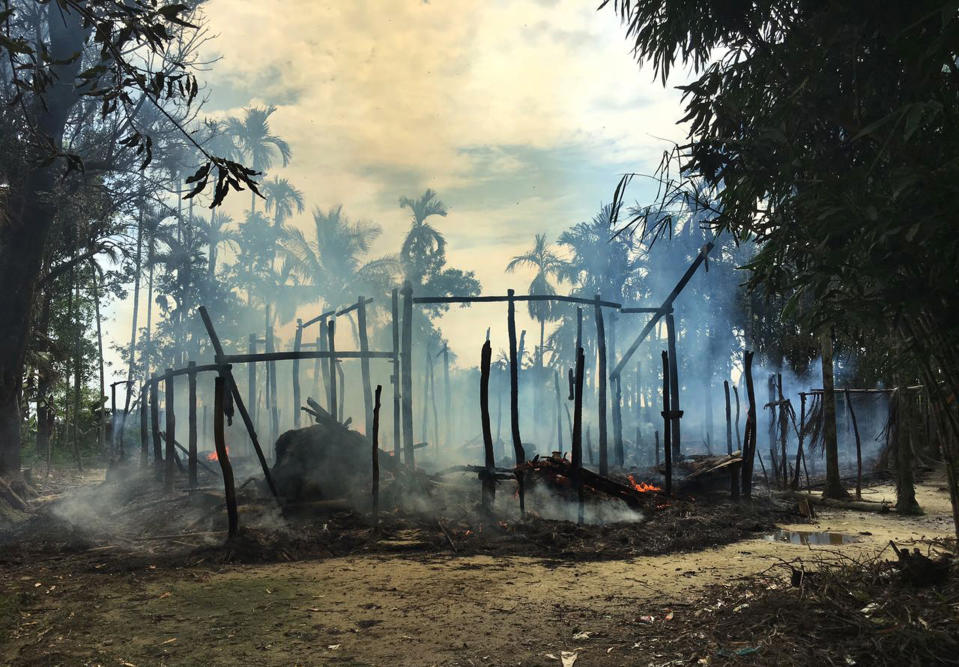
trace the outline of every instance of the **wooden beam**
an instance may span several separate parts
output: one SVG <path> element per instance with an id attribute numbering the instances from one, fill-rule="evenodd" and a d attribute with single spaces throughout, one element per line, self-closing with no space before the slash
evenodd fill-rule
<path id="1" fill-rule="evenodd" d="M 559 295 L 514 295 L 510 297 L 509 293 L 505 296 L 457 296 L 435 297 L 418 297 L 414 299 L 414 303 L 421 304 L 481 303 L 514 302 L 542 302 L 547 301 L 594 305 L 594 299 L 579 297 Z M 601 307 L 619 309 L 621 304 L 609 301 L 601 301 Z"/>

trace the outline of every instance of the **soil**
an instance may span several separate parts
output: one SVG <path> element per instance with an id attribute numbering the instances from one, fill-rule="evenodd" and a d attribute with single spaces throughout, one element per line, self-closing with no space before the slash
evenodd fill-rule
<path id="1" fill-rule="evenodd" d="M 474 506 L 444 502 L 437 514 L 384 513 L 375 529 L 363 513 L 325 508 L 282 519 L 266 502 L 247 500 L 243 536 L 224 548 L 219 495 L 212 491 L 157 503 L 139 489 L 109 496 L 110 511 L 97 504 L 71 506 L 72 516 L 47 512 L 4 532 L 0 550 L 0 662 L 14 665 L 55 664 L 152 665 L 156 664 L 549 665 L 575 665 L 761 664 L 809 662 L 781 625 L 749 621 L 752 597 L 788 590 L 789 571 L 782 562 L 894 557 L 887 542 L 943 551 L 954 531 L 942 474 L 931 473 L 917 487 L 917 497 L 926 514 L 920 517 L 821 509 L 815 521 L 802 520 L 793 503 L 760 497 L 733 505 L 706 497 L 667 501 L 653 493 L 639 520 L 588 526 L 533 516 L 520 520 L 509 492 L 499 492 L 495 518 L 484 517 Z M 778 529 L 853 535 L 858 541 L 837 545 L 794 544 L 774 538 Z M 60 506 L 84 491 L 99 498 L 106 494 L 87 479 L 69 495 L 42 490 L 39 506 Z M 864 489 L 866 499 L 895 501 L 894 488 L 882 484 Z M 826 660 L 850 665 L 850 651 L 837 646 Z M 721 625 L 739 618 L 737 633 Z"/>

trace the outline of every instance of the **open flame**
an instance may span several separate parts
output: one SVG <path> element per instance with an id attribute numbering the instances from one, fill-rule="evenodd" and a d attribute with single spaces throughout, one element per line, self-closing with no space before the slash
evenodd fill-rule
<path id="1" fill-rule="evenodd" d="M 209 461 L 213 462 L 218 461 L 218 456 L 215 450 L 214 451 L 207 455 L 206 459 Z M 227 445 L 226 449 L 226 453 L 229 457 L 229 449 Z"/>
<path id="2" fill-rule="evenodd" d="M 661 488 L 652 484 L 648 484 L 644 482 L 637 482 L 632 475 L 628 475 L 628 479 L 634 489 L 635 490 L 640 493 L 654 492 L 661 491 Z"/>

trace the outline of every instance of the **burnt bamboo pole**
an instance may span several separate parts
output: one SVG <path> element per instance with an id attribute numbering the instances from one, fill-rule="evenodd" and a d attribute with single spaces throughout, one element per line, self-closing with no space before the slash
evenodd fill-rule
<path id="1" fill-rule="evenodd" d="M 804 462 L 804 453 L 803 451 L 806 407 L 806 394 L 800 391 L 800 415 L 798 429 L 798 441 L 796 457 L 795 470 L 792 485 L 792 490 L 798 490 L 800 477 L 800 462 Z M 808 473 L 807 475 L 807 483 L 808 481 Z"/>
<path id="2" fill-rule="evenodd" d="M 150 404 L 154 465 L 155 471 L 158 476 L 161 474 L 162 470 L 163 455 L 159 429 L 159 404 L 157 382 L 157 375 L 152 375 L 150 381 Z"/>
<path id="3" fill-rule="evenodd" d="M 678 360 L 676 352 L 676 337 L 674 317 L 671 310 L 665 316 L 667 335 L 667 341 L 670 381 L 669 388 L 671 393 L 670 400 L 672 419 L 670 436 L 673 458 L 678 461 L 682 456 L 680 421 L 682 414 L 680 406 L 680 398 L 678 374 Z"/>
<path id="4" fill-rule="evenodd" d="M 622 468 L 625 464 L 625 454 L 623 438 L 622 407 L 622 389 L 620 375 L 608 379 L 613 385 L 612 419 L 614 432 L 614 456 L 616 465 Z M 616 355 L 616 345 L 617 315 L 614 310 L 610 315 L 609 356 L 615 363 Z"/>
<path id="5" fill-rule="evenodd" d="M 481 351 L 480 380 L 480 400 L 481 422 L 484 450 L 484 463 L 485 469 L 482 476 L 482 505 L 485 510 L 490 510 L 495 500 L 495 460 L 489 410 L 489 388 L 492 350 L 490 341 L 486 340 Z"/>
<path id="6" fill-rule="evenodd" d="M 372 450 L 372 481 L 371 485 L 373 517 L 375 523 L 378 517 L 379 499 L 379 419 L 381 403 L 381 397 L 382 385 L 376 385 L 371 428 Z"/>
<path id="7" fill-rule="evenodd" d="M 525 516 L 525 487 L 523 473 L 519 467 L 525 463 L 525 454 L 521 439 L 519 420 L 519 406 L 518 367 L 515 313 L 514 290 L 508 289 L 509 298 L 508 305 L 508 328 L 510 367 L 510 405 L 511 431 L 519 491 L 519 496 L 521 515 Z"/>
<path id="8" fill-rule="evenodd" d="M 770 374 L 767 384 L 769 411 L 769 416 L 768 433 L 770 458 L 775 480 L 778 482 L 780 474 L 779 457 L 776 450 L 777 442 L 777 412 L 776 397 L 776 380 L 774 374 Z"/>
<path id="9" fill-rule="evenodd" d="M 338 401 L 339 420 L 342 422 L 346 422 L 345 410 L 345 398 L 346 394 L 345 377 L 342 362 L 338 355 L 330 358 L 336 359 L 336 364 L 338 383 L 338 389 L 337 393 L 338 397 Z"/>
<path id="10" fill-rule="evenodd" d="M 779 429 L 780 449 L 781 465 L 782 471 L 781 475 L 782 487 L 786 489 L 788 482 L 788 465 L 787 446 L 788 424 L 788 415 L 782 388 L 782 375 L 777 373 L 777 391 L 779 407 Z"/>
<path id="11" fill-rule="evenodd" d="M 576 342 L 575 347 L 577 350 L 583 346 L 582 337 L 582 323 L 583 319 L 582 314 L 582 307 L 577 306 L 576 312 L 577 316 L 576 331 Z M 575 358 L 573 361 L 575 366 Z"/>
<path id="12" fill-rule="evenodd" d="M 557 436 L 557 446 L 561 457 L 563 454 L 563 441 L 562 412 L 563 406 L 562 397 L 560 389 L 559 375 L 558 370 L 554 370 L 554 380 L 556 399 L 556 414 Z"/>
<path id="13" fill-rule="evenodd" d="M 412 321 L 413 291 L 410 282 L 406 281 L 402 287 L 403 303 L 401 371 L 401 387 L 403 442 L 406 464 L 411 467 L 415 467 L 415 460 L 413 436 L 412 376 Z"/>
<path id="14" fill-rule="evenodd" d="M 861 441 L 856 415 L 852 406 L 851 399 L 851 394 L 847 388 L 844 393 L 848 412 L 851 419 L 854 432 L 856 446 L 857 468 L 857 478 L 855 491 L 857 500 L 861 500 L 862 496 L 862 464 Z"/>
<path id="15" fill-rule="evenodd" d="M 140 399 L 140 422 L 139 426 L 140 436 L 140 468 L 146 468 L 148 461 L 149 440 L 148 431 L 149 423 L 148 412 L 149 408 L 148 401 L 148 384 L 144 384 L 141 388 Z"/>
<path id="16" fill-rule="evenodd" d="M 582 440 L 582 418 L 584 371 L 585 364 L 584 359 L 584 352 L 582 347 L 578 347 L 576 355 L 576 369 L 574 375 L 574 400 L 573 423 L 571 450 L 571 461 L 574 477 L 573 482 L 577 490 L 578 508 L 578 523 L 582 524 L 584 520 L 584 493 L 582 473 L 583 463 Z"/>
<path id="17" fill-rule="evenodd" d="M 322 318 L 319 323 L 320 334 L 319 343 L 320 347 L 319 351 L 324 352 L 328 352 L 328 323 L 327 318 Z M 329 363 L 319 363 L 321 370 L 328 408 L 331 400 L 330 387 L 330 370 Z M 330 410 L 330 414 L 335 418 L 336 414 L 334 410 Z"/>
<path id="18" fill-rule="evenodd" d="M 664 447 L 665 467 L 665 492 L 667 496 L 672 495 L 672 466 L 671 427 L 672 423 L 671 404 L 670 359 L 667 351 L 662 351 L 662 357 L 663 379 L 663 410 L 662 414 L 664 422 L 664 438 L 663 443 Z"/>
<path id="19" fill-rule="evenodd" d="M 188 361 L 188 470 L 189 488 L 194 491 L 198 486 L 197 476 L 197 384 L 196 361 Z"/>
<path id="20" fill-rule="evenodd" d="M 270 407 L 271 429 L 271 441 L 275 442 L 279 434 L 279 416 L 278 411 L 279 407 L 277 387 L 277 367 L 275 361 L 268 361 L 271 405 Z M 270 308 L 270 318 L 268 322 L 268 333 L 267 351 L 272 353 L 276 351 L 276 344 L 273 326 L 273 310 Z"/>
<path id="21" fill-rule="evenodd" d="M 330 320 L 327 325 L 328 349 L 330 353 L 329 362 L 329 383 L 330 391 L 328 409 L 329 413 L 334 416 L 334 419 L 338 422 L 342 422 L 342 417 L 339 413 L 337 401 L 337 369 L 335 349 L 335 320 Z"/>
<path id="22" fill-rule="evenodd" d="M 111 383 L 111 434 L 110 445 L 111 455 L 117 457 L 118 459 L 122 459 L 122 453 L 118 451 L 117 442 L 117 418 L 116 395 L 116 387 L 117 383 Z"/>
<path id="23" fill-rule="evenodd" d="M 299 359 L 294 359 L 292 363 L 293 399 L 293 413 L 294 427 L 299 429 L 301 409 L 300 364 Z M 302 344 L 302 332 L 303 334 L 302 319 L 297 318 L 296 325 L 293 348 L 295 352 L 299 352 Z"/>
<path id="24" fill-rule="evenodd" d="M 322 380 L 323 372 L 320 367 L 325 368 L 320 357 L 317 357 L 314 361 L 314 386 L 316 398 L 320 403 L 323 399 L 323 393 L 327 390 Z M 315 344 L 315 349 L 319 352 L 324 350 L 325 342 L 322 327 L 318 327 L 319 332 L 316 337 Z"/>
<path id="25" fill-rule="evenodd" d="M 599 475 L 608 476 L 607 423 L 607 388 L 608 384 L 607 367 L 607 351 L 604 318 L 600 303 L 601 299 L 598 293 L 594 298 L 594 316 L 596 328 L 597 343 L 598 375 L 596 379 L 597 393 L 597 404 L 599 448 Z"/>
<path id="26" fill-rule="evenodd" d="M 429 385 L 430 373 L 431 353 L 429 345 L 427 345 L 424 358 L 423 390 L 421 432 L 421 441 L 427 443 L 430 441 L 428 428 L 429 402 Z"/>
<path id="27" fill-rule="evenodd" d="M 215 379 L 214 414 L 214 444 L 224 483 L 225 500 L 228 518 L 228 539 L 236 538 L 238 534 L 238 516 L 234 477 L 225 442 L 224 421 L 225 384 L 229 379 L 218 375 Z"/>
<path id="28" fill-rule="evenodd" d="M 443 352 L 444 374 L 445 412 L 444 425 L 445 441 L 448 447 L 452 440 L 453 436 L 452 432 L 453 416 L 450 370 L 449 347 L 447 342 L 444 346 Z"/>
<path id="29" fill-rule="evenodd" d="M 432 410 L 433 422 L 434 450 L 438 456 L 439 450 L 439 429 L 437 403 L 436 400 L 434 359 L 430 358 L 428 364 L 430 397 Z"/>
<path id="30" fill-rule="evenodd" d="M 725 379 L 723 384 L 724 390 L 725 410 L 726 430 L 726 441 L 727 455 L 732 455 L 732 432 L 731 411 L 730 390 L 729 381 Z"/>
<path id="31" fill-rule="evenodd" d="M 756 453 L 756 426 L 757 422 L 755 394 L 752 372 L 753 351 L 744 351 L 744 373 L 746 381 L 747 399 L 747 414 L 743 447 L 743 468 L 742 477 L 743 495 L 747 498 L 751 497 L 754 460 Z"/>
<path id="32" fill-rule="evenodd" d="M 660 464 L 660 446 L 659 431 L 655 429 L 654 436 L 654 442 L 655 462 L 655 466 L 658 468 Z"/>
<path id="33" fill-rule="evenodd" d="M 735 397 L 736 405 L 735 430 L 737 445 L 737 449 L 742 450 L 743 444 L 741 439 L 740 422 L 740 417 L 741 411 L 740 400 L 737 386 L 733 384 L 732 389 Z"/>
<path id="34" fill-rule="evenodd" d="M 392 369 L 391 378 L 393 393 L 393 447 L 395 460 L 399 463 L 401 455 L 401 405 L 400 382 L 399 321 L 399 308 L 398 291 L 395 287 L 391 292 L 392 320 Z"/>
<path id="35" fill-rule="evenodd" d="M 255 422 L 256 416 L 257 397 L 256 374 L 256 362 L 251 362 L 246 365 L 248 385 L 248 401 L 251 417 Z M 257 343 L 255 333 L 250 333 L 248 337 L 248 353 L 254 356 L 257 352 Z"/>
<path id="36" fill-rule="evenodd" d="M 215 352 L 215 359 L 220 368 L 219 376 L 223 378 L 229 393 L 223 396 L 223 412 L 232 419 L 234 403 L 239 411 L 262 469 L 266 481 L 273 497 L 279 500 L 279 496 L 271 475 L 270 470 L 257 437 L 254 425 L 244 403 L 232 374 L 231 366 L 222 362 L 224 356 L 222 346 L 205 306 L 200 306 L 198 310 L 208 334 Z M 227 400 L 230 395 L 233 399 L 232 403 Z"/>
<path id="37" fill-rule="evenodd" d="M 369 358 L 364 356 L 360 358 L 362 387 L 364 403 L 364 434 L 371 434 L 373 422 L 373 392 L 371 384 L 370 363 Z M 366 309 L 367 301 L 360 295 L 357 302 L 357 324 L 360 352 L 364 354 L 369 351 L 369 344 L 367 328 Z"/>
<path id="38" fill-rule="evenodd" d="M 164 379 L 165 399 L 164 403 L 165 409 L 165 455 L 164 488 L 167 493 L 172 492 L 174 484 L 174 476 L 176 471 L 175 462 L 176 455 L 174 442 L 175 438 L 174 386 L 172 374 L 172 369 L 168 368 Z"/>

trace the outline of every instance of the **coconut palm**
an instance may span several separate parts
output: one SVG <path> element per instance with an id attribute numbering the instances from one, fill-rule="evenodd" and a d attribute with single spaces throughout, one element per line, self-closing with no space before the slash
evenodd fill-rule
<path id="1" fill-rule="evenodd" d="M 444 203 L 437 199 L 437 193 L 431 189 L 428 189 L 416 200 L 403 196 L 399 201 L 401 208 L 409 208 L 412 214 L 412 223 L 401 250 L 401 261 L 406 279 L 414 285 L 421 285 L 431 276 L 439 272 L 445 263 L 445 237 L 426 221 L 430 217 L 436 215 L 446 217 L 447 211 Z"/>
<path id="2" fill-rule="evenodd" d="M 274 216 L 273 221 L 274 227 L 282 226 L 283 222 L 295 212 L 302 213 L 304 209 L 303 193 L 295 187 L 285 178 L 274 177 L 273 179 L 264 183 L 262 187 L 266 200 L 266 212 L 273 212 Z"/>
<path id="3" fill-rule="evenodd" d="M 342 206 L 335 206 L 326 211 L 316 208 L 313 213 L 314 224 L 313 239 L 308 239 L 299 229 L 291 229 L 281 245 L 281 252 L 293 275 L 309 283 L 312 294 L 322 296 L 328 304 L 344 304 L 351 300 L 361 287 L 373 292 L 386 292 L 399 268 L 396 258 L 386 257 L 364 262 L 364 255 L 370 250 L 372 243 L 382 232 L 379 226 L 371 223 L 350 221 L 342 211 Z"/>
<path id="4" fill-rule="evenodd" d="M 291 159 L 291 149 L 287 142 L 271 132 L 269 118 L 277 109 L 271 105 L 267 107 L 254 107 L 244 110 L 243 118 L 230 118 L 227 122 L 227 132 L 235 138 L 237 149 L 256 172 L 264 172 L 273 166 L 278 157 L 284 167 Z M 251 213 L 255 212 L 256 193 L 251 192 Z"/>
<path id="5" fill-rule="evenodd" d="M 545 234 L 536 234 L 533 248 L 523 254 L 513 257 L 505 268 L 509 273 L 521 266 L 528 266 L 536 269 L 536 274 L 529 286 L 528 294 L 533 295 L 555 295 L 555 288 L 550 282 L 550 276 L 555 276 L 563 269 L 563 262 L 551 249 Z M 557 315 L 552 301 L 528 301 L 528 309 L 530 316 L 540 323 L 540 342 L 537 355 L 537 365 L 542 369 L 545 341 L 545 322 L 557 319 Z"/>

